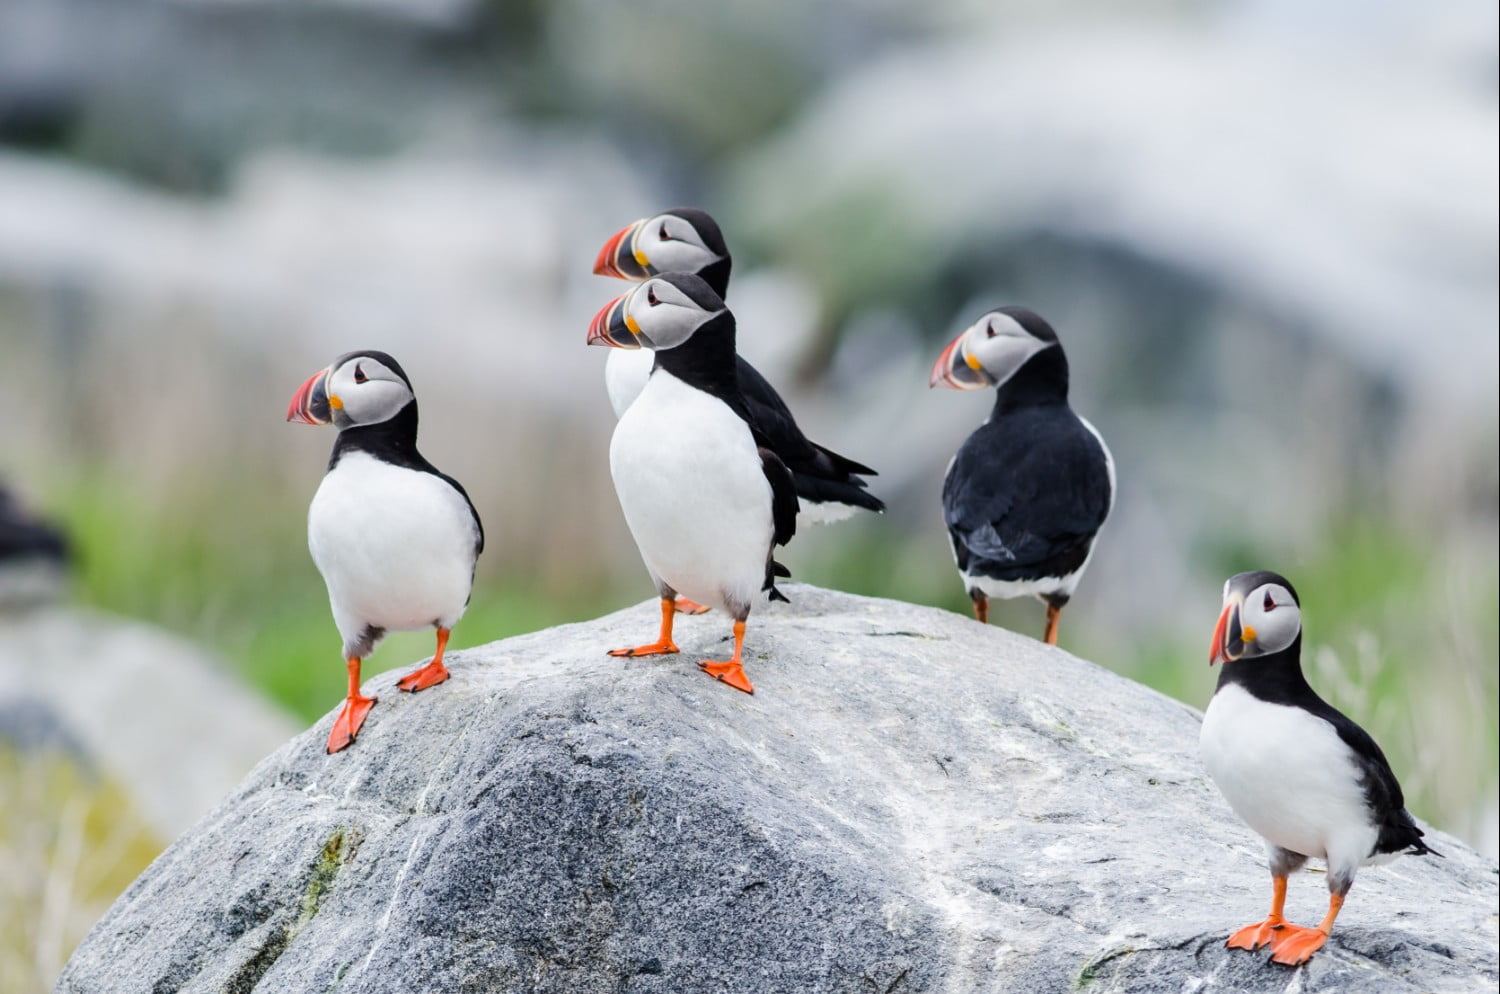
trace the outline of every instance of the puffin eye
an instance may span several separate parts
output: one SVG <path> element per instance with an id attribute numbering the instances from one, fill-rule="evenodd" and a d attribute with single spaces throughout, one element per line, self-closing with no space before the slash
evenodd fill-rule
<path id="1" fill-rule="evenodd" d="M 362 384 L 366 382 L 368 378 L 364 373 L 360 364 L 357 364 L 354 372 L 354 382 L 357 384 Z"/>
<path id="2" fill-rule="evenodd" d="M 994 323 L 988 323 L 986 326 L 986 338 L 992 338 L 997 334 Z"/>
<path id="3" fill-rule="evenodd" d="M 648 306 L 654 307 L 658 305 L 660 302 L 656 295 L 653 287 L 648 287 L 647 300 Z"/>
<path id="4" fill-rule="evenodd" d="M 1277 606 L 1269 590 L 1264 595 L 1262 610 L 1268 612 Z"/>
<path id="5" fill-rule="evenodd" d="M 659 240 L 664 241 L 671 240 L 667 230 L 667 225 L 663 221 L 659 228 Z"/>

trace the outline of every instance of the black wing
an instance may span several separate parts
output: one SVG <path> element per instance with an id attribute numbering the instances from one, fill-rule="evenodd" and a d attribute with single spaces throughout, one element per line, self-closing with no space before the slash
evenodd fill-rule
<path id="1" fill-rule="evenodd" d="M 944 481 L 942 502 L 959 569 L 1007 581 L 1067 575 L 1081 567 L 1112 503 L 1112 489 L 1105 452 L 1095 435 L 1066 407 L 1051 406 L 1025 409 L 994 418 L 973 433 L 960 449 Z"/>
<path id="2" fill-rule="evenodd" d="M 795 534 L 799 504 L 792 476 L 785 465 L 774 452 L 763 446 L 758 446 L 763 472 L 771 487 L 773 524 L 772 548 L 767 550 L 767 559 L 765 581 L 762 589 L 767 590 L 771 599 L 788 600 L 775 586 L 776 577 L 790 577 L 790 571 L 783 565 L 775 561 L 772 555 L 775 546 L 787 544 Z"/>
<path id="3" fill-rule="evenodd" d="M 1314 694 L 1315 703 L 1309 702 L 1307 708 L 1332 724 L 1342 740 L 1351 750 L 1360 772 L 1367 805 L 1380 830 L 1373 853 L 1398 853 L 1413 851 L 1417 854 L 1429 853 L 1442 856 L 1421 840 L 1425 834 L 1405 808 L 1403 791 L 1390 765 L 1378 744 L 1362 727 Z"/>
<path id="4" fill-rule="evenodd" d="M 875 471 L 864 465 L 840 455 L 808 439 L 803 433 L 785 402 L 767 380 L 742 357 L 737 357 L 737 377 L 751 423 L 759 432 L 765 446 L 771 449 L 791 472 L 797 493 L 809 501 L 843 503 L 876 511 L 883 511 L 884 503 L 866 491 L 867 484 L 859 475 L 877 475 Z"/>

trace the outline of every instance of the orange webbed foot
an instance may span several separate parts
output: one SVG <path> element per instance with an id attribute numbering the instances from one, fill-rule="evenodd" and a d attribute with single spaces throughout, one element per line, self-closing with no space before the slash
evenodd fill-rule
<path id="1" fill-rule="evenodd" d="M 680 596 L 676 598 L 674 606 L 676 612 L 687 615 L 700 615 L 708 612 L 712 609 L 707 605 L 701 604 L 684 596 Z"/>
<path id="2" fill-rule="evenodd" d="M 406 692 L 417 692 L 437 685 L 449 679 L 450 674 L 442 662 L 440 658 L 435 658 L 427 664 L 400 679 L 396 685 L 399 690 Z"/>
<path id="3" fill-rule="evenodd" d="M 1285 919 L 1278 917 L 1271 917 L 1262 922 L 1251 924 L 1238 930 L 1228 937 L 1225 944 L 1227 948 L 1253 951 L 1272 944 L 1286 924 Z"/>
<path id="4" fill-rule="evenodd" d="M 699 669 L 718 680 L 736 689 L 748 694 L 754 695 L 754 688 L 746 675 L 740 662 L 736 660 L 724 661 L 715 661 L 705 660 L 698 663 Z"/>
<path id="5" fill-rule="evenodd" d="M 373 697 L 352 696 L 346 699 L 330 730 L 326 748 L 328 755 L 342 750 L 352 744 L 370 711 L 379 698 Z"/>
<path id="6" fill-rule="evenodd" d="M 674 654 L 680 651 L 672 640 L 660 640 L 654 643 L 635 647 L 610 650 L 607 654 L 613 657 L 620 657 L 625 658 L 661 654 Z"/>
<path id="7" fill-rule="evenodd" d="M 1296 966 L 1306 962 L 1326 944 L 1329 934 L 1320 928 L 1311 928 L 1288 925 L 1280 930 L 1272 942 L 1272 962 L 1288 966 Z"/>

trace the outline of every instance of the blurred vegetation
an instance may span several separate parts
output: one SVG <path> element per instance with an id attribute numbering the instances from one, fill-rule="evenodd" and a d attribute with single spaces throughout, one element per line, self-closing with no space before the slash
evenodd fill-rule
<path id="1" fill-rule="evenodd" d="M 49 989 L 66 959 L 94 922 L 162 848 L 162 841 L 154 837 L 133 810 L 128 795 L 116 785 L 81 766 L 65 751 L 54 749 L 22 751 L 0 744 L 0 845 L 0 949 L 0 991 L 28 994 Z"/>

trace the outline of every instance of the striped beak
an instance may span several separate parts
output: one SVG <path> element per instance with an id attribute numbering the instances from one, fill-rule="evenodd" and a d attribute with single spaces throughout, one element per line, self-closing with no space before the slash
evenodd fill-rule
<path id="1" fill-rule="evenodd" d="M 996 381 L 987 373 L 979 362 L 967 353 L 963 345 L 968 335 L 967 330 L 956 338 L 943 350 L 932 369 L 928 387 L 944 387 L 963 390 L 992 386 Z"/>
<path id="2" fill-rule="evenodd" d="M 616 233 L 605 242 L 598 255 L 593 270 L 594 274 L 633 281 L 642 281 L 652 274 L 648 269 L 649 261 L 636 253 L 634 242 L 644 219 L 635 222 Z"/>
<path id="3" fill-rule="evenodd" d="M 1244 655 L 1247 642 L 1254 640 L 1254 631 L 1248 633 L 1243 629 L 1241 621 L 1242 597 L 1236 593 L 1229 598 L 1220 615 L 1213 634 L 1210 657 L 1210 665 L 1235 661 Z"/>
<path id="4" fill-rule="evenodd" d="M 331 371 L 330 367 L 319 371 L 307 379 L 293 396 L 288 406 L 286 418 L 287 422 L 296 422 L 314 425 L 322 425 L 330 423 L 332 419 L 332 410 L 327 392 L 326 380 Z"/>
<path id="5" fill-rule="evenodd" d="M 638 329 L 632 319 L 626 314 L 625 303 L 629 293 L 616 298 L 607 304 L 595 315 L 590 324 L 587 340 L 587 344 L 632 349 L 638 349 L 642 347 L 637 334 Z"/>

